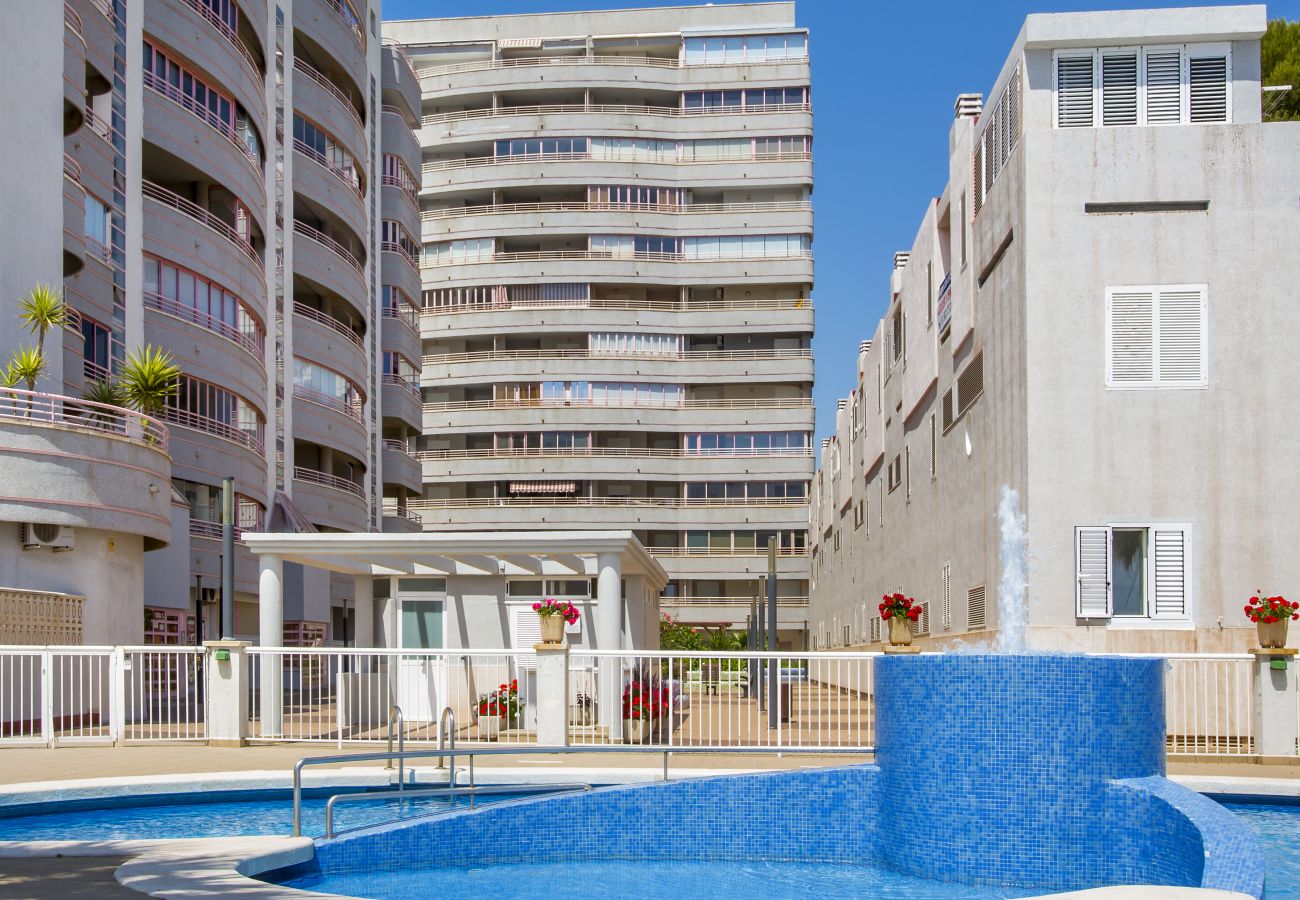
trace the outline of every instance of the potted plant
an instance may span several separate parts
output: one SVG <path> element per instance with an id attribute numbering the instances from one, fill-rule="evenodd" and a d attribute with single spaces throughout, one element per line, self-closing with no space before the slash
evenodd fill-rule
<path id="1" fill-rule="evenodd" d="M 508 684 L 502 683 L 497 689 L 478 698 L 478 723 L 480 736 L 486 740 L 497 740 L 504 721 L 506 728 L 518 728 L 519 701 L 518 696 L 518 680 L 513 680 Z"/>
<path id="2" fill-rule="evenodd" d="M 645 677 L 638 672 L 624 688 L 622 702 L 622 713 L 625 741 L 632 743 L 648 743 L 657 729 L 662 718 L 668 714 L 670 706 L 669 689 L 662 686 L 656 676 Z"/>
<path id="3" fill-rule="evenodd" d="M 580 615 L 576 606 L 569 601 L 557 601 L 551 597 L 541 602 L 533 604 L 533 608 L 539 616 L 540 620 L 542 642 L 548 644 L 561 644 L 564 639 L 564 625 L 576 623 Z"/>
<path id="4" fill-rule="evenodd" d="M 898 646 L 907 646 L 912 644 L 914 625 L 921 613 L 921 607 L 915 603 L 914 599 L 897 592 L 884 595 L 878 607 L 882 620 L 889 622 L 889 643 Z"/>
<path id="5" fill-rule="evenodd" d="M 574 722 L 579 725 L 588 726 L 595 723 L 595 700 L 587 691 L 579 691 L 576 697 Z"/>
<path id="6" fill-rule="evenodd" d="M 1261 648 L 1280 648 L 1285 647 L 1289 620 L 1300 619 L 1300 602 L 1291 602 L 1280 596 L 1264 597 L 1260 592 L 1250 598 L 1249 603 L 1243 608 L 1248 619 L 1256 624 L 1258 640 Z"/>

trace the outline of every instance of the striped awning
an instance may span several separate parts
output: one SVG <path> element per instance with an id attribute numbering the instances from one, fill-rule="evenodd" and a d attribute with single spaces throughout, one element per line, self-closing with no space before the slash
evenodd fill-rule
<path id="1" fill-rule="evenodd" d="M 510 482 L 509 487 L 510 494 L 552 494 L 559 495 L 576 493 L 576 482 L 570 481 L 530 481 L 528 482 Z"/>

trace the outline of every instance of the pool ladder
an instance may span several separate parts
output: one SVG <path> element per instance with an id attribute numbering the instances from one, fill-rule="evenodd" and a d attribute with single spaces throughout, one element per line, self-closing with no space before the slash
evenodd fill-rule
<path id="1" fill-rule="evenodd" d="M 406 752 L 404 742 L 405 732 L 403 712 L 398 704 L 390 705 L 388 716 L 387 750 L 389 755 L 387 769 L 392 770 L 392 759 L 395 755 L 398 762 L 398 791 L 403 793 L 406 781 L 405 770 Z M 440 714 L 438 728 L 438 751 L 446 749 L 451 751 L 453 756 L 453 765 L 448 781 L 448 786 L 454 787 L 455 781 L 454 755 L 456 736 L 456 722 L 454 710 L 448 705 Z M 398 752 L 393 754 L 394 728 L 395 722 L 397 726 L 397 736 Z M 437 768 L 441 769 L 446 768 L 445 757 L 439 756 Z"/>

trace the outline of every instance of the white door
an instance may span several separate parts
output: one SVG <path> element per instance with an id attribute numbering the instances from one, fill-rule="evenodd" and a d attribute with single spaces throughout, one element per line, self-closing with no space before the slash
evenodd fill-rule
<path id="1" fill-rule="evenodd" d="M 414 653 L 401 657 L 398 667 L 397 701 L 407 722 L 436 722 L 447 698 L 445 658 L 434 654 Z M 440 650 L 444 647 L 443 634 L 444 597 L 431 595 L 402 593 L 399 597 L 399 642 L 402 649 L 419 650 Z"/>

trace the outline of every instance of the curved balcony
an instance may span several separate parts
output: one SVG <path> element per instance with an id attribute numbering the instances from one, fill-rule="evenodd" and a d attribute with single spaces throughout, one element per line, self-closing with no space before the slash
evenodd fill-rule
<path id="1" fill-rule="evenodd" d="M 351 404 L 295 384 L 293 388 L 293 437 L 340 450 L 358 459 L 369 459 L 363 410 L 361 404 Z"/>
<path id="2" fill-rule="evenodd" d="M 264 397 L 268 389 L 264 357 L 265 333 L 245 333 L 190 306 L 151 292 L 142 294 L 144 310 L 144 332 L 146 342 L 171 352 L 187 374 L 212 384 L 218 384 L 244 397 Z"/>
<path id="3" fill-rule="evenodd" d="M 559 402 L 463 401 L 423 404 L 423 433 L 486 433 L 508 431 L 562 430 L 648 430 L 674 432 L 729 430 L 810 430 L 813 423 L 813 406 L 810 397 L 776 399 L 704 400 L 652 406 L 586 402 Z"/>
<path id="4" fill-rule="evenodd" d="M 84 232 L 86 192 L 81 183 L 81 168 L 72 157 L 65 153 L 63 159 L 63 203 L 62 207 L 63 237 L 63 252 L 62 273 L 64 278 L 69 278 L 84 269 L 87 249 Z"/>
<path id="5" fill-rule="evenodd" d="M 261 253 L 233 227 L 200 206 L 153 182 L 143 180 L 145 250 L 193 268 L 201 274 L 229 286 L 231 291 L 251 302 L 262 300 L 267 293 Z"/>
<path id="6" fill-rule="evenodd" d="M 381 321 L 381 350 L 397 352 L 409 360 L 420 359 L 422 343 L 413 312 L 398 314 L 385 307 Z"/>
<path id="7" fill-rule="evenodd" d="M 78 130 L 84 122 L 86 106 L 86 44 L 83 34 L 83 25 L 81 16 L 65 3 L 64 8 L 63 51 L 63 134 L 67 136 Z"/>
<path id="8" fill-rule="evenodd" d="M 295 58 L 293 66 L 294 79 L 293 98 L 294 110 L 317 123 L 333 135 L 358 161 L 365 160 L 367 144 L 365 125 L 361 114 L 346 93 L 315 68 L 301 58 Z"/>
<path id="9" fill-rule="evenodd" d="M 172 476 L 197 481 L 211 481 L 227 475 L 234 476 L 238 484 L 245 485 L 258 501 L 265 504 L 264 490 L 257 489 L 266 484 L 268 466 L 261 433 L 241 430 L 234 423 L 167 406 L 158 417 L 172 425 Z"/>
<path id="10" fill-rule="evenodd" d="M 380 246 L 381 256 L 381 278 L 384 283 L 397 286 L 409 297 L 420 297 L 422 288 L 421 273 L 418 262 L 399 244 L 390 242 L 382 242 Z"/>
<path id="11" fill-rule="evenodd" d="M 169 431 L 162 423 L 131 410 L 53 394 L 10 388 L 0 395 L 0 455 L 4 456 L 7 488 L 0 502 L 0 518 L 10 521 L 56 524 L 143 535 L 145 550 L 166 546 L 171 537 Z"/>
<path id="12" fill-rule="evenodd" d="M 641 380 L 698 383 L 727 382 L 785 382 L 813 381 L 813 362 L 811 349 L 685 351 L 660 355 L 642 354 L 624 354 L 587 350 L 510 350 L 439 354 L 422 357 L 421 383 L 431 386 L 484 383 L 499 380 L 542 380 L 549 375 L 567 379 L 624 382 Z"/>
<path id="13" fill-rule="evenodd" d="M 408 167 L 412 173 L 420 173 L 422 164 L 422 151 L 414 130 L 410 126 L 404 114 L 397 108 L 390 105 L 380 109 L 381 144 L 382 152 L 397 155 Z"/>
<path id="14" fill-rule="evenodd" d="M 717 526 L 775 528 L 807 525 L 808 500 L 757 500 L 702 502 L 673 498 L 574 497 L 516 497 L 472 499 L 411 499 L 407 507 L 419 513 L 425 529 L 469 530 L 516 527 L 524 519 L 534 526 L 541 523 L 558 524 L 574 529 L 631 528 L 672 529 Z"/>
<path id="15" fill-rule="evenodd" d="M 358 95 L 364 96 L 368 83 L 366 57 L 366 37 L 363 23 L 348 0 L 296 0 L 293 10 L 293 28 L 301 31 L 347 72 Z"/>
<path id="16" fill-rule="evenodd" d="M 298 220 L 293 220 L 293 262 L 295 271 L 345 298 L 358 310 L 365 310 L 368 293 L 363 264 L 342 244 L 312 226 Z"/>
<path id="17" fill-rule="evenodd" d="M 86 63 L 94 72 L 93 78 L 88 72 L 87 79 L 87 89 L 94 96 L 110 89 L 113 75 L 113 59 L 115 43 L 115 33 L 111 0 L 67 0 L 81 22 L 82 34 L 86 47 Z"/>
<path id="18" fill-rule="evenodd" d="M 144 140 L 193 165 L 237 196 L 248 209 L 260 228 L 263 223 L 262 199 L 265 193 L 260 159 L 240 138 L 235 130 L 205 107 L 201 107 L 177 88 L 149 73 L 143 73 Z"/>
<path id="19" fill-rule="evenodd" d="M 812 330 L 814 321 L 813 300 L 790 298 L 763 300 L 743 299 L 677 302 L 639 300 L 519 301 L 456 307 L 426 307 L 421 314 L 421 333 L 425 339 L 445 339 L 499 334 L 536 333 L 567 333 L 606 330 L 621 331 L 649 328 L 683 332 L 706 331 L 713 333 L 801 332 Z"/>
<path id="20" fill-rule="evenodd" d="M 638 120 L 648 118 L 659 120 L 707 120 L 754 116 L 801 116 L 806 118 L 792 119 L 790 125 L 783 122 L 773 127 L 810 128 L 811 103 L 790 103 L 702 108 L 688 108 L 677 106 L 657 106 L 645 104 L 602 104 L 584 103 L 504 106 L 459 110 L 421 116 L 422 128 L 434 128 L 491 119 L 515 119 L 519 117 L 542 117 L 585 116 L 630 117 Z M 539 130 L 558 131 L 566 127 L 566 123 L 552 119 L 552 128 L 526 128 L 520 133 L 532 133 Z M 701 126 L 692 123 L 687 131 L 699 133 Z M 654 124 L 651 128 L 671 127 Z"/>
<path id="21" fill-rule="evenodd" d="M 433 161 L 422 165 L 422 195 L 435 196 L 444 191 L 455 192 L 493 187 L 532 187 L 542 181 L 548 184 L 581 186 L 585 185 L 643 183 L 714 189 L 736 187 L 811 186 L 813 179 L 811 153 L 799 152 L 769 154 L 770 158 L 745 157 L 686 161 L 671 161 L 593 156 L 589 153 L 550 154 L 509 157 L 485 156 Z"/>
<path id="22" fill-rule="evenodd" d="M 569 450 L 546 449 L 510 450 L 505 449 L 428 451 L 418 453 L 425 482 L 448 482 L 517 479 L 523 477 L 551 477 L 568 480 L 600 479 L 623 481 L 702 479 L 735 480 L 740 477 L 796 480 L 812 478 L 816 464 L 810 451 L 734 453 L 728 455 L 690 453 L 680 449 L 595 447 Z"/>
<path id="23" fill-rule="evenodd" d="M 385 485 L 391 484 L 401 486 L 417 494 L 423 491 L 423 478 L 421 464 L 412 453 L 404 442 L 390 439 L 384 439 L 381 449 L 382 480 Z"/>
<path id="24" fill-rule="evenodd" d="M 402 45 L 391 38 L 385 38 L 382 43 L 381 58 L 381 88 L 392 99 L 400 99 L 405 106 L 411 119 L 418 119 L 421 111 L 422 99 L 422 86 L 419 77 L 413 68 Z"/>
<path id="25" fill-rule="evenodd" d="M 386 500 L 383 511 L 383 532 L 388 533 L 410 533 L 422 531 L 422 521 L 419 513 L 399 506 Z"/>
<path id="26" fill-rule="evenodd" d="M 382 378 L 381 401 L 381 414 L 384 419 L 392 419 L 408 425 L 412 430 L 419 431 L 423 421 L 420 390 L 417 382 L 413 379 L 398 375 L 386 374 Z"/>
<path id="27" fill-rule="evenodd" d="M 675 232 L 686 235 L 737 234 L 744 230 L 777 233 L 811 233 L 813 226 L 813 202 L 805 201 L 769 201 L 672 206 L 665 204 L 586 202 L 544 202 L 501 204 L 428 210 L 421 214 L 423 240 L 428 241 L 473 237 L 505 237 L 517 235 L 533 235 L 546 231 L 578 233 L 637 233 L 642 230 L 658 234 Z"/>
<path id="28" fill-rule="evenodd" d="M 338 167 L 317 153 L 315 149 L 296 139 L 292 142 L 294 149 L 293 187 L 294 193 L 300 193 L 318 206 L 330 210 L 342 219 L 357 232 L 364 232 L 366 220 L 366 202 L 360 187 L 354 181 L 351 173 Z"/>
<path id="29" fill-rule="evenodd" d="M 320 524 L 350 532 L 367 531 L 367 507 L 364 488 L 360 485 L 343 478 L 297 465 L 293 471 L 293 501 L 313 524 Z"/>
<path id="30" fill-rule="evenodd" d="M 267 113 L 263 84 L 263 75 L 257 60 L 238 35 L 201 0 L 151 0 L 148 13 L 148 31 L 158 36 L 179 54 L 213 77 L 219 88 L 226 90 L 250 113 L 262 133 Z"/>
<path id="31" fill-rule="evenodd" d="M 293 343 L 294 353 L 313 360 L 328 360 L 331 366 L 355 384 L 364 384 L 367 380 L 367 361 L 364 336 L 358 334 L 347 324 L 325 313 L 296 301 L 293 305 Z"/>
<path id="32" fill-rule="evenodd" d="M 411 236 L 420 236 L 421 227 L 418 197 L 401 186 L 400 181 L 393 176 L 381 176 L 381 198 L 380 215 L 382 219 L 394 220 L 401 224 Z"/>

